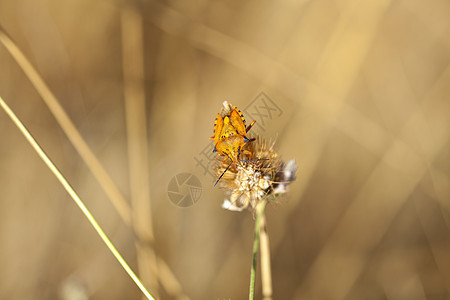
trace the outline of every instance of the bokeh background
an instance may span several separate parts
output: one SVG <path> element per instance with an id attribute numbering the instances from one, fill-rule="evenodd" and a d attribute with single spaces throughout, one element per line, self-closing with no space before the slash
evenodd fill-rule
<path id="1" fill-rule="evenodd" d="M 295 158 L 300 169 L 288 195 L 266 209 L 271 249 L 274 299 L 450 299 L 450 66 L 450 2 L 446 0 L 423 0 L 201 1 L 88 1 L 0 0 L 0 95 L 21 119 L 75 188 L 117 247 L 158 299 L 247 299 L 254 219 L 250 212 L 239 213 L 222 210 L 223 192 L 213 187 L 213 179 L 200 163 L 212 133 L 213 121 L 224 99 L 239 106 L 250 119 L 258 109 L 256 132 L 275 141 L 277 150 L 285 160 Z M 74 203 L 5 114 L 0 111 L 0 299 L 141 299 L 140 291 L 115 260 Z M 172 177 L 184 171 L 196 175 L 202 185 L 202 195 L 196 204 L 182 209 L 168 200 L 167 187 Z M 88 147 L 66 131 L 62 127 L 76 129 Z M 261 97 L 280 108 L 271 116 Z M 30 81 L 33 66 L 43 80 Z M 257 299 L 261 297 L 261 284 L 257 275 Z M 5 32 L 18 48 L 8 47 Z"/>

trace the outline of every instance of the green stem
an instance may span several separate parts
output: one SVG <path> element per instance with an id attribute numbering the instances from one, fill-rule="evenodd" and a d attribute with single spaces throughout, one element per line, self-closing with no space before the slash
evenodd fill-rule
<path id="1" fill-rule="evenodd" d="M 257 204 L 256 209 L 255 231 L 253 247 L 253 254 L 251 270 L 250 281 L 249 300 L 254 300 L 255 278 L 257 261 L 257 257 L 259 245 L 260 231 L 260 226 L 261 218 L 264 212 L 265 204 L 266 206 L 266 201 L 262 200 Z"/>
<path id="2" fill-rule="evenodd" d="M 109 239 L 88 209 L 73 188 L 72 188 L 67 180 L 58 169 L 43 150 L 31 134 L 16 115 L 4 101 L 0 96 L 0 107 L 4 110 L 21 132 L 37 153 L 59 181 L 79 207 L 109 249 L 128 274 L 140 289 L 147 299 L 152 300 L 156 299 L 151 295 L 143 284 L 124 259 Z"/>

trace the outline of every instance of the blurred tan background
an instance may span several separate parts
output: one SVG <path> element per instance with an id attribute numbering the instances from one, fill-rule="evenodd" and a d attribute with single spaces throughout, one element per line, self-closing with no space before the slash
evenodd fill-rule
<path id="1" fill-rule="evenodd" d="M 4 45 L 0 43 L 0 95 L 21 119 L 72 184 L 118 248 L 159 299 L 247 299 L 253 237 L 253 218 L 250 212 L 236 213 L 222 210 L 223 192 L 212 187 L 213 181 L 196 160 L 210 143 L 214 117 L 225 99 L 251 114 L 262 91 L 281 111 L 255 130 L 268 138 L 277 138 L 277 149 L 285 160 L 295 158 L 300 170 L 288 196 L 267 208 L 268 228 L 271 246 L 274 299 L 449 299 L 450 295 L 450 67 L 450 1 L 401 0 L 228 1 L 62 1 L 0 0 L 0 25 L 33 65 L 126 200 L 120 215 L 25 73 Z M 0 299 L 141 299 L 140 291 L 115 260 L 79 210 L 3 111 L 0 115 Z M 195 174 L 202 183 L 202 196 L 196 204 L 187 208 L 176 207 L 167 197 L 167 186 L 171 178 L 182 171 Z M 256 298 L 262 297 L 258 273 Z"/>

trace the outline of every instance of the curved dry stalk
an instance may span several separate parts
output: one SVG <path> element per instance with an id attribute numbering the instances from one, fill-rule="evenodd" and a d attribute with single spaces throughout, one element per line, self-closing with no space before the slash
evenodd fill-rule
<path id="1" fill-rule="evenodd" d="M 79 207 L 96 231 L 111 252 L 124 269 L 140 289 L 147 299 L 155 300 L 145 287 L 114 246 L 95 219 L 78 195 L 70 185 L 69 183 L 46 154 L 23 124 L 0 96 L 0 105 L 18 128 L 40 157 L 52 172 L 70 196 Z"/>
<path id="2" fill-rule="evenodd" d="M 24 54 L 14 42 L 6 33 L 0 25 L 0 42 L 5 47 L 33 85 L 72 144 L 96 179 L 121 218 L 127 226 L 132 226 L 131 217 L 131 210 L 127 201 L 109 175 L 103 167 L 77 129 L 55 96 L 51 91 L 43 79 Z M 180 299 L 188 299 L 188 297 L 181 292 L 181 286 L 168 265 L 163 259 L 158 258 L 158 268 L 164 267 L 165 272 L 161 274 L 157 274 L 160 281 L 170 296 L 175 296 Z"/>
<path id="3" fill-rule="evenodd" d="M 18 47 L 0 26 L 0 41 L 9 52 L 31 82 L 72 144 L 103 189 L 121 217 L 127 225 L 131 225 L 131 219 L 130 208 L 124 197 L 85 141 L 69 117 L 57 99 L 51 91 L 43 79 Z"/>

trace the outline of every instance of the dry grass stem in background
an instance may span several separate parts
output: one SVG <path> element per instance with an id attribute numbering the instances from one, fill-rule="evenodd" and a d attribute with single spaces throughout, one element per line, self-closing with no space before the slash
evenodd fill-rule
<path id="1" fill-rule="evenodd" d="M 146 286 L 150 287 L 157 298 L 158 292 L 158 275 L 156 257 L 153 247 L 154 239 L 149 185 L 147 135 L 147 125 L 145 101 L 144 76 L 144 60 L 142 18 L 140 12 L 132 7 L 125 5 L 121 12 L 123 66 L 124 80 L 124 94 L 127 131 L 127 138 L 132 210 L 133 227 L 137 235 L 136 248 L 140 276 Z"/>
<path id="2" fill-rule="evenodd" d="M 79 197 L 61 173 L 45 153 L 22 123 L 0 96 L 0 104 L 2 108 L 7 114 L 18 128 L 40 157 L 60 182 L 61 184 L 78 206 L 111 252 L 127 273 L 140 289 L 147 299 L 154 299 L 150 293 L 147 290 L 140 280 L 132 270 L 111 242 L 100 226 Z"/>
<path id="3" fill-rule="evenodd" d="M 139 255 L 145 262 L 140 265 L 145 277 L 144 282 L 156 288 L 158 275 L 168 294 L 183 299 L 188 299 L 183 293 L 179 283 L 163 259 L 155 260 L 153 250 L 148 248 L 153 244 L 153 238 L 149 204 L 149 198 L 145 196 L 145 187 L 141 189 L 142 183 L 149 175 L 135 174 L 145 166 L 146 156 L 147 151 L 137 149 L 136 138 L 146 138 L 145 130 L 143 133 L 138 120 L 143 120 L 135 117 L 145 112 L 141 104 L 129 99 L 135 97 L 142 97 L 142 87 L 139 91 L 139 73 L 143 71 L 136 70 L 136 64 L 141 66 L 142 58 L 139 62 L 139 54 L 129 53 L 124 42 L 124 79 L 126 83 L 126 93 L 125 97 L 128 114 L 134 114 L 134 117 L 127 117 L 131 124 L 128 133 L 132 136 L 129 140 L 130 153 L 130 177 L 135 178 L 130 181 L 136 197 L 143 197 L 147 199 L 140 198 L 133 206 L 136 213 L 135 220 L 141 220 L 133 226 L 131 220 L 131 210 L 127 201 L 88 145 L 48 86 L 27 58 L 19 48 L 0 26 L 0 41 L 19 65 L 38 92 L 63 130 L 106 194 L 125 224 L 134 228 L 139 238 L 145 242 L 135 249 L 142 255 Z M 130 35 L 129 31 L 139 27 L 139 17 L 130 12 L 131 8 L 123 8 L 124 31 L 128 31 L 127 42 L 140 43 L 136 39 L 139 32 Z M 161 276 L 157 271 L 159 265 L 166 270 Z M 142 73 L 140 78 L 142 82 Z"/>
<path id="4" fill-rule="evenodd" d="M 52 113 L 58 123 L 88 167 L 112 202 L 117 211 L 125 223 L 131 225 L 131 215 L 130 208 L 124 197 L 106 171 L 98 160 L 69 117 L 57 99 L 51 91 L 45 82 L 23 53 L 4 31 L 0 26 L 0 41 L 5 47 L 26 75 L 38 92 L 41 97 Z"/>

